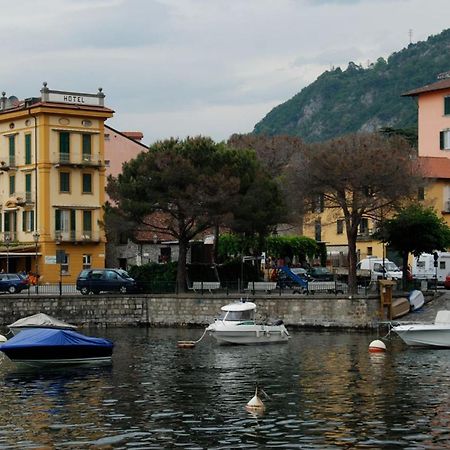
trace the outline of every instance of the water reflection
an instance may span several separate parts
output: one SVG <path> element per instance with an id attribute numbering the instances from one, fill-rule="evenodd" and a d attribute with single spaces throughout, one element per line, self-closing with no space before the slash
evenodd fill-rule
<path id="1" fill-rule="evenodd" d="M 387 354 L 368 353 L 368 347 L 374 336 L 363 333 L 313 332 L 294 332 L 288 344 L 257 347 L 220 347 L 211 339 L 205 339 L 193 349 L 179 349 L 175 344 L 180 340 L 195 340 L 204 330 L 147 329 L 105 330 L 105 335 L 116 343 L 112 366 L 94 368 L 90 367 L 50 370 L 19 370 L 6 359 L 0 360 L 0 410 L 4 419 L 0 434 L 0 448 L 162 448 L 298 448 L 319 449 L 348 448 L 448 449 L 450 408 L 449 380 L 450 350 L 408 350 L 398 341 L 389 342 Z M 248 412 L 244 407 L 254 394 L 256 383 L 271 397 L 264 400 L 265 412 L 261 416 Z"/>

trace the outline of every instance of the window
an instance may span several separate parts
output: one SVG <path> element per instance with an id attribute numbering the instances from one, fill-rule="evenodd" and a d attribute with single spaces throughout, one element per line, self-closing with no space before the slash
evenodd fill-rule
<path id="1" fill-rule="evenodd" d="M 450 130 L 445 130 L 440 132 L 440 149 L 443 150 L 449 150 L 450 148 Z"/>
<path id="2" fill-rule="evenodd" d="M 343 234 L 344 228 L 344 220 L 340 219 L 338 219 L 337 222 L 337 234 Z"/>
<path id="3" fill-rule="evenodd" d="M 83 269 L 90 269 L 91 267 L 91 255 L 89 254 L 84 254 L 82 258 L 83 258 L 82 262 L 83 266 Z"/>
<path id="4" fill-rule="evenodd" d="M 4 230 L 6 233 L 10 233 L 10 235 L 16 231 L 16 211 L 8 211 L 4 213 Z"/>
<path id="5" fill-rule="evenodd" d="M 82 192 L 85 193 L 92 193 L 92 175 L 90 174 L 85 173 L 83 174 L 82 175 Z"/>
<path id="6" fill-rule="evenodd" d="M 25 137 L 25 164 L 31 164 L 31 134 L 26 134 Z"/>
<path id="7" fill-rule="evenodd" d="M 75 237 L 76 223 L 76 210 L 61 210 L 57 209 L 59 210 L 55 210 L 55 232 L 59 235 L 59 239 L 66 239 Z"/>
<path id="8" fill-rule="evenodd" d="M 423 187 L 419 187 L 418 190 L 418 200 L 420 201 L 425 199 L 425 188 Z"/>
<path id="9" fill-rule="evenodd" d="M 35 211 L 32 210 L 28 211 L 23 211 L 22 216 L 22 230 L 25 232 L 30 232 L 34 230 L 34 212 Z"/>
<path id="10" fill-rule="evenodd" d="M 9 178 L 9 194 L 10 196 L 14 195 L 15 191 L 15 175 L 11 175 Z"/>
<path id="11" fill-rule="evenodd" d="M 70 192 L 70 173 L 68 172 L 60 172 L 60 192 L 64 192 L 66 193 Z"/>
<path id="12" fill-rule="evenodd" d="M 84 161 L 90 161 L 91 159 L 91 135 L 89 134 L 82 134 L 82 156 Z"/>
<path id="13" fill-rule="evenodd" d="M 89 237 L 91 237 L 92 231 L 92 212 L 90 211 L 83 211 L 83 234 Z"/>
<path id="14" fill-rule="evenodd" d="M 69 256 L 66 252 L 63 256 L 63 261 L 60 267 L 61 267 L 61 274 L 66 275 L 70 274 L 69 273 Z"/>
<path id="15" fill-rule="evenodd" d="M 67 162 L 71 161 L 70 160 L 70 134 L 67 132 L 60 132 L 59 136 L 60 154 L 60 161 Z"/>
<path id="16" fill-rule="evenodd" d="M 321 241 L 321 221 L 319 220 L 318 219 L 315 223 L 315 240 L 319 242 Z"/>
<path id="17" fill-rule="evenodd" d="M 367 256 L 372 256 L 373 254 L 373 248 L 370 246 L 368 246 L 367 249 Z"/>
<path id="18" fill-rule="evenodd" d="M 366 218 L 362 218 L 361 221 L 359 228 L 360 235 L 361 234 L 368 234 L 369 230 L 368 223 L 368 219 Z"/>
<path id="19" fill-rule="evenodd" d="M 26 200 L 28 203 L 32 202 L 32 194 L 31 190 L 32 180 L 32 175 L 30 174 L 25 174 L 25 192 Z"/>
<path id="20" fill-rule="evenodd" d="M 444 114 L 446 115 L 450 115 L 450 96 L 446 96 L 448 97 L 444 97 Z"/>
<path id="21" fill-rule="evenodd" d="M 9 165 L 11 166 L 15 166 L 15 135 L 11 136 L 9 136 Z"/>
<path id="22" fill-rule="evenodd" d="M 324 195 L 322 194 L 320 194 L 316 196 L 312 203 L 312 212 L 320 213 L 324 212 Z"/>
<path id="23" fill-rule="evenodd" d="M 439 269 L 441 270 L 445 270 L 446 268 L 446 261 L 440 261 L 439 264 Z"/>

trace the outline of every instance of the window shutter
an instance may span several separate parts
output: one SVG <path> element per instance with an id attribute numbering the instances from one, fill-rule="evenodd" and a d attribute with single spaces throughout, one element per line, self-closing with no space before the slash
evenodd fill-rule
<path id="1" fill-rule="evenodd" d="M 70 229 L 71 231 L 75 231 L 76 229 L 76 212 L 75 210 L 71 210 L 70 213 Z"/>
<path id="2" fill-rule="evenodd" d="M 31 134 L 27 134 L 26 136 L 25 134 L 25 164 L 31 164 Z"/>
<path id="3" fill-rule="evenodd" d="M 60 231 L 61 229 L 61 211 L 59 210 L 55 210 L 55 230 Z"/>
<path id="4" fill-rule="evenodd" d="M 26 226 L 26 219 L 27 213 L 28 212 L 24 211 L 22 213 L 22 231 L 27 231 Z"/>
<path id="5" fill-rule="evenodd" d="M 82 151 L 83 155 L 91 155 L 91 135 L 89 134 L 83 134 L 82 137 Z"/>
<path id="6" fill-rule="evenodd" d="M 92 215 L 91 211 L 84 211 L 83 214 L 83 231 L 92 231 Z"/>
<path id="7" fill-rule="evenodd" d="M 70 146 L 69 142 L 70 134 L 67 132 L 61 132 L 60 135 L 60 153 L 70 154 Z"/>
<path id="8" fill-rule="evenodd" d="M 444 114 L 446 115 L 450 115 L 450 96 L 446 96 L 448 97 L 444 97 Z"/>
<path id="9" fill-rule="evenodd" d="M 440 148 L 441 150 L 444 149 L 444 133 L 442 130 L 440 133 Z"/>
<path id="10" fill-rule="evenodd" d="M 34 217 L 34 210 L 33 210 L 31 211 L 30 212 L 30 226 L 31 230 L 35 230 Z"/>

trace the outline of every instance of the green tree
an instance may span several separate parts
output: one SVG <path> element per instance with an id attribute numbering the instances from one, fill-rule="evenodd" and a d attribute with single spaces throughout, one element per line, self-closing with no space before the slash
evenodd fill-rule
<path id="1" fill-rule="evenodd" d="M 318 196 L 324 197 L 324 205 L 330 212 L 334 210 L 337 217 L 343 217 L 344 221 L 348 245 L 349 286 L 350 293 L 356 293 L 356 265 L 357 261 L 356 246 L 359 226 L 363 218 L 379 219 L 380 216 L 387 216 L 389 212 L 402 203 L 407 197 L 416 193 L 418 184 L 422 178 L 411 156 L 414 151 L 403 138 L 396 136 L 387 138 L 377 133 L 369 134 L 360 133 L 349 135 L 311 146 L 305 150 L 302 156 L 291 168 L 289 183 L 293 193 L 299 200 L 303 199 L 304 211 L 312 211 Z"/>
<path id="2" fill-rule="evenodd" d="M 232 150 L 222 143 L 216 144 L 209 138 L 200 136 L 183 140 L 173 138 L 155 143 L 149 150 L 141 153 L 134 159 L 124 164 L 122 173 L 116 178 L 109 177 L 107 191 L 114 202 L 114 213 L 135 223 L 138 228 L 144 226 L 147 230 L 168 234 L 179 242 L 179 256 L 177 270 L 177 289 L 183 292 L 186 288 L 186 258 L 189 242 L 201 233 L 225 220 L 254 180 L 257 168 L 256 157 L 252 151 Z"/>
<path id="3" fill-rule="evenodd" d="M 420 204 L 412 204 L 396 212 L 393 218 L 387 220 L 382 223 L 377 234 L 387 245 L 401 253 L 403 265 L 403 286 L 406 286 L 408 257 L 410 253 L 417 257 L 422 253 L 430 253 L 437 250 L 445 250 L 450 244 L 450 230 L 443 218 L 438 217 L 433 208 L 424 206 Z"/>

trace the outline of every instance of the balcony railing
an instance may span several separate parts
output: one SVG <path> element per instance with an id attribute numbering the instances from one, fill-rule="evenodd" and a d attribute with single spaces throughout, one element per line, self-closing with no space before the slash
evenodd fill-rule
<path id="1" fill-rule="evenodd" d="M 56 243 L 67 242 L 99 242 L 100 238 L 100 234 L 98 231 L 84 230 L 70 230 L 72 231 L 55 230 L 55 239 Z"/>
<path id="2" fill-rule="evenodd" d="M 57 152 L 53 154 L 52 163 L 59 166 L 69 166 L 92 167 L 100 167 L 104 165 L 104 161 L 100 159 L 100 154 L 72 153 L 67 153 Z"/>
<path id="3" fill-rule="evenodd" d="M 17 240 L 17 233 L 14 231 L 5 231 L 1 233 L 1 240 L 0 245 L 8 245 L 13 242 Z"/>
<path id="4" fill-rule="evenodd" d="M 0 170 L 5 171 L 7 171 L 12 170 L 17 168 L 16 164 L 16 160 L 15 156 L 8 156 L 4 157 L 0 156 Z"/>
<path id="5" fill-rule="evenodd" d="M 35 192 L 33 191 L 29 191 L 25 192 L 15 192 L 14 196 L 17 200 L 17 203 L 19 206 L 24 205 L 29 205 L 34 204 L 35 200 Z"/>

